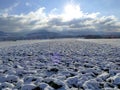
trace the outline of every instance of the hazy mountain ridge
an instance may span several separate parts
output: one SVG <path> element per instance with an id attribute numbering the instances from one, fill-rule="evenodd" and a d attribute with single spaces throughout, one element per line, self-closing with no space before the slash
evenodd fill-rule
<path id="1" fill-rule="evenodd" d="M 32 39 L 47 39 L 52 38 L 50 39 L 59 38 L 80 38 L 78 37 L 83 38 L 120 38 L 120 32 L 100 32 L 96 31 L 98 32 L 94 32 L 90 31 L 88 34 L 88 31 L 61 31 L 57 32 L 45 30 L 35 30 L 37 31 L 26 32 L 22 32 L 18 33 L 20 32 L 8 33 L 0 31 L 0 40 L 17 40 Z"/>

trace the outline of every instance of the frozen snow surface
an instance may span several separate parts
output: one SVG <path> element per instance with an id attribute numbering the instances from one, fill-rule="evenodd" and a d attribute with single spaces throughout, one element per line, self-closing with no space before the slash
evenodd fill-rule
<path id="1" fill-rule="evenodd" d="M 27 43 L 28 41 L 25 43 L 21 42 L 17 41 L 17 44 L 4 45 L 0 47 L 0 90 L 120 90 L 120 50 L 119 46 L 120 44 L 116 46 L 116 44 L 114 45 L 114 39 L 113 42 L 108 40 L 106 42 L 112 42 L 113 44 L 99 41 L 103 43 L 98 43 L 98 41 L 90 41 L 74 39 L 55 39 L 55 40 L 31 41 L 33 43 Z M 117 43 L 120 43 L 119 41 L 118 39 Z"/>
<path id="2" fill-rule="evenodd" d="M 86 41 L 100 44 L 108 44 L 114 46 L 120 47 L 120 39 L 77 39 L 80 41 Z"/>
<path id="3" fill-rule="evenodd" d="M 31 44 L 35 43 L 49 41 L 47 39 L 45 40 L 22 40 L 10 41 L 0 41 L 0 48 L 14 46 L 24 45 L 27 44 Z"/>

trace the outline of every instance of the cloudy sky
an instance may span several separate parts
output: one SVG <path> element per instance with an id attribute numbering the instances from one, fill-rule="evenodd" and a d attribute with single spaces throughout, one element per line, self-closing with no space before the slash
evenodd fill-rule
<path id="1" fill-rule="evenodd" d="M 120 32 L 120 4 L 119 6 L 120 0 L 0 0 L 0 31 L 9 32 L 23 32 L 37 30 L 48 30 L 57 32 L 58 31 L 67 31 L 71 30 L 78 31 L 93 31 L 116 32 Z"/>

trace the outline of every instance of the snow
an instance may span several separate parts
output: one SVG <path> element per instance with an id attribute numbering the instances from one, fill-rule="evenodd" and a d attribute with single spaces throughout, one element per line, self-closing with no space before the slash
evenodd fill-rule
<path id="1" fill-rule="evenodd" d="M 11 41 L 0 41 L 0 48 L 8 47 L 12 46 L 16 46 L 28 44 L 34 44 L 35 43 L 49 41 L 47 39 L 45 40 L 23 40 Z"/>
<path id="2" fill-rule="evenodd" d="M 12 75 L 8 75 L 6 78 L 6 82 L 13 83 L 15 83 L 19 81 L 18 76 Z"/>
<path id="3" fill-rule="evenodd" d="M 33 90 L 36 86 L 32 84 L 24 84 L 21 90 Z"/>
<path id="4" fill-rule="evenodd" d="M 101 90 L 101 88 L 99 84 L 96 80 L 90 80 L 86 81 L 83 85 L 83 88 L 86 90 Z"/>
<path id="5" fill-rule="evenodd" d="M 67 86 L 71 88 L 72 87 L 79 87 L 78 84 L 78 82 L 79 78 L 75 76 L 76 77 L 71 77 L 67 78 L 66 83 L 69 85 Z"/>
<path id="6" fill-rule="evenodd" d="M 15 86 L 13 84 L 6 82 L 5 82 L 0 85 L 0 89 L 11 88 L 11 89 Z"/>
<path id="7" fill-rule="evenodd" d="M 101 44 L 108 44 L 113 46 L 120 47 L 120 39 L 76 39 L 80 41 L 84 41 L 91 42 Z"/>
<path id="8" fill-rule="evenodd" d="M 96 40 L 92 41 L 73 39 L 56 39 L 54 40 L 39 40 L 31 42 L 27 41 L 17 41 L 11 44 L 8 43 L 10 42 L 0 42 L 0 90 L 53 90 L 120 90 L 120 55 L 119 40 L 116 40 L 117 41 L 117 45 L 113 44 L 116 43 L 115 40 L 110 40 L 105 40 L 107 42 L 103 42 L 104 40 Z M 5 45 L 2 44 L 4 43 Z"/>

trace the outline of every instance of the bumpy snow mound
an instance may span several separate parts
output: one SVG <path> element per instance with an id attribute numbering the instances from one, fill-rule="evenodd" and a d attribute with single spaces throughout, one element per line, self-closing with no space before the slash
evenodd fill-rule
<path id="1" fill-rule="evenodd" d="M 31 90 L 35 89 L 36 86 L 32 84 L 27 84 L 23 85 L 23 86 L 21 90 Z"/>
<path id="2" fill-rule="evenodd" d="M 120 90 L 120 48 L 105 44 L 97 44 L 88 42 L 66 39 L 62 40 L 56 40 L 46 41 L 34 44 L 30 44 L 17 46 L 13 46 L 5 48 L 1 48 L 0 51 L 0 90 Z"/>

